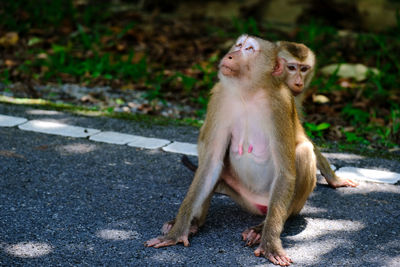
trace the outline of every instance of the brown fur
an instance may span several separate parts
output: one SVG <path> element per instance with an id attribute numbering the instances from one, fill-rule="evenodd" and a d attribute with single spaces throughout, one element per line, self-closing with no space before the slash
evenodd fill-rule
<path id="1" fill-rule="evenodd" d="M 302 118 L 301 114 L 302 112 L 302 104 L 310 83 L 314 74 L 315 60 L 315 55 L 308 47 L 303 44 L 291 42 L 281 41 L 278 43 L 279 51 L 286 51 L 291 54 L 292 58 L 287 60 L 301 64 L 305 64 L 306 61 L 311 63 L 310 70 L 308 74 L 304 77 L 304 89 L 300 94 L 295 96 L 296 107 L 300 118 Z M 320 170 L 322 175 L 323 175 L 330 186 L 334 188 L 345 186 L 356 186 L 358 184 L 348 179 L 345 179 L 338 177 L 331 167 L 328 160 L 323 156 L 318 147 L 314 145 L 314 152 L 316 156 L 318 169 Z M 286 82 L 292 91 L 295 89 L 291 88 L 288 80 Z M 288 79 L 291 77 L 286 77 Z"/>
<path id="2" fill-rule="evenodd" d="M 308 47 L 303 44 L 290 42 L 285 41 L 281 41 L 280 44 L 280 48 L 286 50 L 295 57 L 301 62 L 305 61 L 308 56 L 309 56 L 310 50 Z"/>
<path id="3" fill-rule="evenodd" d="M 249 55 L 239 51 L 234 46 L 221 62 L 220 67 L 229 66 L 223 70 L 227 73 L 222 76 L 220 68 L 220 81 L 212 90 L 205 121 L 200 131 L 198 143 L 199 165 L 187 194 L 182 203 L 175 220 L 167 225 L 165 235 L 147 241 L 145 246 L 163 247 L 182 242 L 185 246 L 189 245 L 188 235 L 204 223 L 211 197 L 214 191 L 224 192 L 244 207 L 253 212 L 260 213 L 251 202 L 243 191 L 262 190 L 254 193 L 262 199 L 264 192 L 268 195 L 268 209 L 260 237 L 260 244 L 255 252 L 255 256 L 265 256 L 275 264 L 288 265 L 292 262 L 283 249 L 280 237 L 284 224 L 288 217 L 299 212 L 316 183 L 316 165 L 311 145 L 306 145 L 299 151 L 295 145 L 308 140 L 300 123 L 292 94 L 284 82 L 284 75 L 272 76 L 277 59 L 277 48 L 275 44 L 253 37 L 243 36 L 238 39 L 243 41 L 243 45 L 248 42 L 259 46 L 257 51 Z M 233 128 L 241 125 L 242 121 L 257 126 L 256 133 L 265 133 L 268 141 L 266 148 L 269 152 L 265 166 L 270 166 L 274 172 L 273 177 L 265 177 L 263 172 L 257 174 L 260 165 L 252 165 L 248 168 L 237 161 L 231 162 L 232 144 Z M 236 118 L 234 104 L 238 102 L 238 115 L 243 110 L 248 117 L 252 114 L 255 118 Z M 251 177 L 240 177 L 240 168 L 249 169 Z M 250 164 L 257 164 L 252 162 L 253 158 L 249 155 L 238 160 Z M 246 103 L 250 103 L 249 108 L 258 107 L 248 112 Z M 238 69 L 239 73 L 229 71 L 229 69 Z M 245 131 L 252 129 L 245 126 Z M 257 180 L 260 175 L 263 179 Z M 246 135 L 248 142 L 250 137 Z"/>

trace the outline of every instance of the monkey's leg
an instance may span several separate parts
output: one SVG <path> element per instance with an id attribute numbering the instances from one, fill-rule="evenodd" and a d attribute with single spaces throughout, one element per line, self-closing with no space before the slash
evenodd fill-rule
<path id="1" fill-rule="evenodd" d="M 292 215 L 299 213 L 306 201 L 309 195 L 315 187 L 316 181 L 316 175 L 315 177 L 316 168 L 315 157 L 312 149 L 312 145 L 309 141 L 304 141 L 296 146 L 296 176 L 297 174 L 295 193 L 292 206 Z M 247 229 L 242 233 L 242 237 L 245 242 L 246 240 L 246 245 L 252 246 L 252 245 L 260 243 L 260 239 L 264 222 L 260 224 Z"/>
<path id="2" fill-rule="evenodd" d="M 189 235 L 195 235 L 198 231 L 201 226 L 204 225 L 205 221 L 212 198 L 212 194 L 205 202 L 202 208 L 201 209 L 200 215 L 196 218 L 192 220 L 191 225 L 189 231 Z M 169 221 L 165 223 L 164 224 L 161 230 L 162 234 L 165 235 L 169 232 L 174 225 L 176 220 L 175 217 L 174 219 Z"/>
<path id="3" fill-rule="evenodd" d="M 260 243 L 261 236 L 264 225 L 264 222 L 263 222 L 259 224 L 258 225 L 247 228 L 246 230 L 242 232 L 242 240 L 245 241 L 246 241 L 246 246 L 252 246 Z"/>
<path id="4" fill-rule="evenodd" d="M 329 162 L 322 154 L 318 148 L 317 148 L 314 143 L 314 152 L 317 158 L 317 164 L 318 168 L 321 172 L 321 173 L 325 178 L 328 183 L 332 188 L 345 187 L 355 187 L 359 184 L 349 179 L 342 178 L 336 175 L 336 174 L 331 168 Z"/>
<path id="5" fill-rule="evenodd" d="M 192 223 L 197 221 L 195 220 L 204 221 L 205 216 L 203 211 L 208 209 L 209 202 L 208 201 L 211 197 L 215 186 L 219 179 L 222 168 L 222 161 L 214 160 L 213 162 L 210 155 L 203 165 L 200 165 L 197 171 L 190 187 L 180 207 L 174 223 L 173 225 L 166 235 L 160 236 L 149 240 L 145 242 L 145 246 L 158 248 L 161 247 L 174 245 L 178 243 L 182 243 L 186 246 L 190 245 L 188 238 L 189 238 L 190 230 Z"/>
<path id="6" fill-rule="evenodd" d="M 315 187 L 316 185 L 316 159 L 313 150 L 313 145 L 309 140 L 299 143 L 296 147 L 296 181 L 295 194 L 292 202 L 291 211 L 291 215 L 297 215 L 303 207 L 308 197 Z"/>

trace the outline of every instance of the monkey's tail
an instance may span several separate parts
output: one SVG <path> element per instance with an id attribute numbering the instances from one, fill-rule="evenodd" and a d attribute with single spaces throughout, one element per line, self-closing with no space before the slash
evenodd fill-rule
<path id="1" fill-rule="evenodd" d="M 181 162 L 189 169 L 194 172 L 197 170 L 198 166 L 197 166 L 185 155 L 183 155 L 181 159 Z"/>

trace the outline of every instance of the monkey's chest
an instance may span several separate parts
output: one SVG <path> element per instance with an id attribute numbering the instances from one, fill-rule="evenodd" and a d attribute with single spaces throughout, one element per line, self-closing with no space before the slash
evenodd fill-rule
<path id="1" fill-rule="evenodd" d="M 230 155 L 237 159 L 242 159 L 249 158 L 253 160 L 258 163 L 264 163 L 270 159 L 270 146 L 269 137 L 264 129 L 260 127 L 260 125 L 257 120 L 249 121 L 239 120 L 234 126 L 232 130 L 231 140 L 230 147 Z"/>
<path id="2" fill-rule="evenodd" d="M 269 191 L 274 175 L 274 166 L 272 161 L 269 137 L 261 127 L 254 121 L 249 121 L 246 123 L 239 123 L 233 127 L 231 138 L 229 153 L 230 163 L 240 182 L 238 182 L 254 192 L 264 192 Z"/>

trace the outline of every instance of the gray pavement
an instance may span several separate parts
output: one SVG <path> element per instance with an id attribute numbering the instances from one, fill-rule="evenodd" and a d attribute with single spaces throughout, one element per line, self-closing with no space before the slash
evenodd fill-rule
<path id="1" fill-rule="evenodd" d="M 191 181 L 193 174 L 179 163 L 181 155 L 157 150 L 144 150 L 136 148 L 90 141 L 86 138 L 73 138 L 23 131 L 15 127 L 10 128 L 0 127 L 0 266 L 255 266 L 270 265 L 266 259 L 256 258 L 253 254 L 253 248 L 244 247 L 239 234 L 247 227 L 259 223 L 263 218 L 250 215 L 243 211 L 227 197 L 220 195 L 214 196 L 206 224 L 197 235 L 191 239 L 191 247 L 176 246 L 161 249 L 145 248 L 143 242 L 158 235 L 163 222 L 174 217 Z M 342 188 L 335 190 L 328 188 L 324 180 L 319 177 L 319 182 L 300 215 L 287 222 L 283 235 L 283 245 L 297 266 L 400 266 L 400 186 L 362 182 L 358 188 Z M 45 112 L 19 106 L 0 104 L 0 114 L 24 117 L 30 119 L 44 119 L 91 128 L 192 143 L 196 142 L 198 129 L 190 127 L 173 127 L 152 125 L 106 118 L 96 118 L 77 116 L 56 112 Z M 337 167 L 353 166 L 400 172 L 399 161 L 366 158 L 348 154 L 330 153 L 326 154 Z"/>

